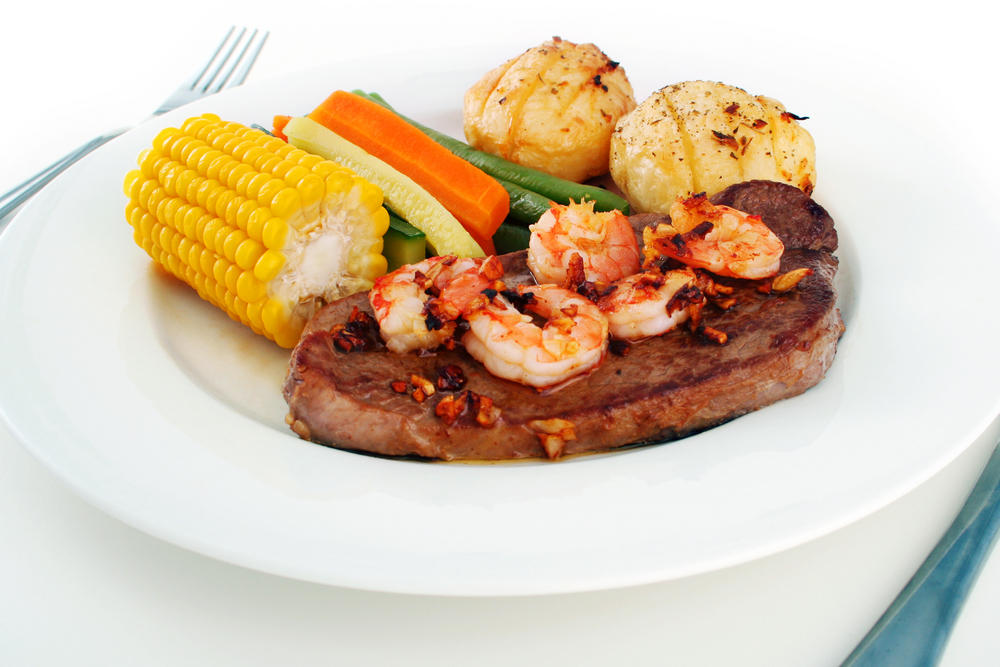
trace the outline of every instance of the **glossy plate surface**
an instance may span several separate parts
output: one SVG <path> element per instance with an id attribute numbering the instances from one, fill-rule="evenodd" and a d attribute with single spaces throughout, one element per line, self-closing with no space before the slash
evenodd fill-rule
<path id="1" fill-rule="evenodd" d="M 960 198 L 942 159 L 888 119 L 852 103 L 844 90 L 729 63 L 633 49 L 616 51 L 640 99 L 664 84 L 709 77 L 777 98 L 803 116 L 819 147 L 817 200 L 833 214 L 841 237 L 840 305 L 847 329 L 829 376 L 808 393 L 676 443 L 553 463 L 450 465 L 392 461 L 341 452 L 301 441 L 286 428 L 280 388 L 289 354 L 245 329 L 151 266 L 124 219 L 123 176 L 161 128 L 207 110 L 241 123 L 268 125 L 273 115 L 305 113 L 336 88 L 378 91 L 404 114 L 460 137 L 462 93 L 483 73 L 523 48 L 509 45 L 475 52 L 441 51 L 339 64 L 223 93 L 147 123 L 109 144 L 61 177 L 22 212 L 0 239 L 0 414 L 27 449 L 69 488 L 122 521 L 183 547 L 246 567 L 305 580 L 375 590 L 440 595 L 521 595 L 595 590 L 676 578 L 745 562 L 816 538 L 882 507 L 936 473 L 995 421 L 1000 403 L 1000 350 L 980 334 L 1000 329 L 1000 311 L 986 286 L 1000 284 L 990 249 L 1000 247 L 998 228 L 976 214 L 977 199 Z M 966 269 L 942 276 L 942 220 L 962 220 Z"/>

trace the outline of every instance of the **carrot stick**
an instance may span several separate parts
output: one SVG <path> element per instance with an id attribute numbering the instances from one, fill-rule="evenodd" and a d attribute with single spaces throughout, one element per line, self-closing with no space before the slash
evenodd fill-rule
<path id="1" fill-rule="evenodd" d="M 284 141 L 288 142 L 287 136 L 284 135 L 283 130 L 290 120 L 292 116 L 282 115 L 275 115 L 273 121 L 273 134 L 278 138 Z"/>
<path id="2" fill-rule="evenodd" d="M 441 203 L 466 229 L 488 255 L 495 254 L 492 237 L 507 215 L 509 208 L 509 194 L 493 178 L 455 155 L 391 111 L 358 95 L 345 91 L 336 91 L 307 116 L 410 177 Z"/>

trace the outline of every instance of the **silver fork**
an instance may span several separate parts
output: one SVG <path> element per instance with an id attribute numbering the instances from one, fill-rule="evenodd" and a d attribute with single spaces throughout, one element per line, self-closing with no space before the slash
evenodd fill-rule
<path id="1" fill-rule="evenodd" d="M 205 64 L 186 81 L 155 110 L 150 117 L 155 117 L 195 100 L 218 92 L 223 89 L 242 85 L 255 62 L 269 34 L 255 29 L 247 38 L 247 28 L 242 28 L 238 34 L 234 25 Z M 0 232 L 5 227 L 13 212 L 57 176 L 70 166 L 97 148 L 131 128 L 122 128 L 104 134 L 95 138 L 6 193 L 0 196 Z"/>
<path id="2" fill-rule="evenodd" d="M 939 664 L 956 621 L 981 569 L 989 556 L 1000 527 L 1000 444 L 998 444 L 956 519 L 928 557 L 880 619 L 840 667 L 932 667 Z"/>

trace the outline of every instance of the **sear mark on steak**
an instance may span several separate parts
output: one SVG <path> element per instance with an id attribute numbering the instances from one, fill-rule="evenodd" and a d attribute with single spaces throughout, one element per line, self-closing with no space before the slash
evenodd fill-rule
<path id="1" fill-rule="evenodd" d="M 794 187 L 760 181 L 738 184 L 712 198 L 716 203 L 739 202 L 733 206 L 760 216 L 787 244 L 780 271 L 810 270 L 795 289 L 782 293 L 761 294 L 757 282 L 718 278 L 719 284 L 730 288 L 739 305 L 727 310 L 713 308 L 703 311 L 704 324 L 727 335 L 725 346 L 709 342 L 683 328 L 632 346 L 632 355 L 609 354 L 602 366 L 582 380 L 550 394 L 492 376 L 460 347 L 438 350 L 432 355 L 395 355 L 382 348 L 345 354 L 337 350 L 329 330 L 346 321 L 355 307 L 371 313 L 366 294 L 357 294 L 325 306 L 312 320 L 292 355 L 284 390 L 291 422 L 303 424 L 312 442 L 379 455 L 449 460 L 545 458 L 550 454 L 530 423 L 558 418 L 573 423 L 575 437 L 562 443 L 560 455 L 607 450 L 637 444 L 663 442 L 699 432 L 802 392 L 820 382 L 832 362 L 843 326 L 835 305 L 836 233 L 827 212 Z M 468 410 L 449 425 L 434 413 L 442 392 L 421 403 L 391 390 L 389 381 L 417 376 L 433 379 L 450 366 L 458 367 L 466 381 L 463 389 L 492 399 L 501 416 L 486 427 Z M 502 256 L 508 286 L 533 283 L 523 252 Z M 642 215 L 631 218 L 637 230 L 663 216 Z"/>

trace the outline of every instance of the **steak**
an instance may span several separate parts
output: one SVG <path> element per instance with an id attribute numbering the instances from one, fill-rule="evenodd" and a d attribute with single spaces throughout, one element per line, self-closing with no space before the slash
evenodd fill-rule
<path id="1" fill-rule="evenodd" d="M 626 355 L 609 354 L 602 365 L 584 378 L 548 393 L 492 376 L 459 346 L 426 354 L 395 355 L 381 346 L 347 353 L 338 348 L 332 328 L 346 322 L 355 308 L 371 314 L 366 292 L 327 305 L 311 320 L 292 356 L 283 392 L 289 407 L 288 422 L 299 436 L 323 445 L 383 455 L 449 460 L 462 459 L 493 460 L 553 457 L 668 441 L 696 433 L 807 390 L 825 377 L 844 327 L 835 304 L 836 232 L 826 211 L 798 189 L 779 183 L 756 181 L 736 185 L 711 198 L 716 203 L 733 202 L 733 207 L 760 216 L 786 244 L 780 272 L 804 267 L 813 270 L 793 290 L 778 294 L 758 291 L 759 282 L 718 277 L 717 282 L 732 287 L 738 305 L 725 311 L 708 304 L 702 311 L 702 323 L 727 335 L 728 342 L 721 345 L 684 328 L 632 345 Z M 456 391 L 438 390 L 421 402 L 412 397 L 411 377 L 418 376 L 433 383 L 446 367 L 452 372 L 459 367 L 466 382 L 460 389 L 491 400 L 500 417 L 486 427 L 477 420 L 475 410 L 467 409 L 449 424 L 436 413 L 437 402 L 457 397 Z M 533 283 L 523 251 L 503 256 L 506 284 Z M 664 218 L 653 213 L 630 218 L 641 239 L 641 228 Z M 565 425 L 554 449 L 544 425 Z"/>

